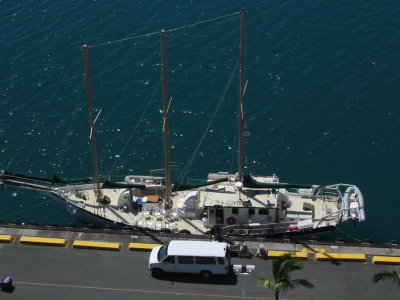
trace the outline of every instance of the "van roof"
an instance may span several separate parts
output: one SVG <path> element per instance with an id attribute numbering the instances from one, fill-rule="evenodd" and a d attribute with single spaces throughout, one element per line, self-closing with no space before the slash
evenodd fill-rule
<path id="1" fill-rule="evenodd" d="M 168 255 L 189 256 L 204 256 L 225 257 L 226 251 L 228 244 L 223 242 L 203 241 L 178 240 L 172 240 L 168 245 Z"/>

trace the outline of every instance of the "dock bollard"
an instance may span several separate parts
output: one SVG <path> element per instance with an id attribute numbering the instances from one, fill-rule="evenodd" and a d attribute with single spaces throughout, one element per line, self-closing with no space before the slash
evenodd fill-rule
<path id="1" fill-rule="evenodd" d="M 259 246 L 256 253 L 256 257 L 261 258 L 266 258 L 267 256 L 267 250 L 266 252 L 264 244 L 259 244 Z"/>
<path id="2" fill-rule="evenodd" d="M 242 257 L 248 257 L 248 259 L 251 255 L 249 251 L 248 247 L 246 243 L 241 243 L 240 247 L 239 256 Z"/>

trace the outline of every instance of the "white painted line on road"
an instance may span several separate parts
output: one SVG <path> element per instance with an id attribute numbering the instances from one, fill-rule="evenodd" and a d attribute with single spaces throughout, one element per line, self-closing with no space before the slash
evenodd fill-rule
<path id="1" fill-rule="evenodd" d="M 103 287 L 85 286 L 73 285 L 57 284 L 34 282 L 22 282 L 14 281 L 14 286 L 21 285 L 30 285 L 56 287 L 62 287 L 82 289 L 103 290 L 118 291 L 134 293 L 158 294 L 171 295 L 194 296 L 211 297 L 215 298 L 234 299 L 242 299 L 242 296 L 227 295 L 217 294 L 202 294 L 198 293 L 178 292 L 159 291 L 153 290 L 126 289 L 120 288 L 109 288 Z M 272 298 L 266 298 L 246 296 L 247 299 L 264 300 L 275 300 Z M 284 300 L 289 300 L 287 299 L 281 299 Z"/>

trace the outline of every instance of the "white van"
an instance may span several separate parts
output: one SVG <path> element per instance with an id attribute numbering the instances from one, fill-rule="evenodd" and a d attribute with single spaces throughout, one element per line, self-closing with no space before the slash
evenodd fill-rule
<path id="1" fill-rule="evenodd" d="M 224 274 L 228 273 L 230 265 L 230 251 L 228 243 L 209 241 L 177 240 L 172 240 L 166 245 L 160 247 L 156 247 L 152 249 L 149 260 L 149 269 L 155 277 L 161 276 L 163 272 L 190 273 L 196 273 L 201 274 L 203 278 L 208 278 L 213 274 Z"/>

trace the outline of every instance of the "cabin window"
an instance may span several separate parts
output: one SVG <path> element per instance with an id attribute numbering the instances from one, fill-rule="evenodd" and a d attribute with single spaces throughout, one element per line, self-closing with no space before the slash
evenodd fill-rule
<path id="1" fill-rule="evenodd" d="M 217 257 L 218 263 L 218 264 L 223 265 L 225 264 L 224 258 L 220 257 Z"/>
<path id="2" fill-rule="evenodd" d="M 239 209 L 237 208 L 232 208 L 232 214 L 239 214 Z"/>
<path id="3" fill-rule="evenodd" d="M 175 256 L 167 256 L 164 261 L 165 263 L 169 263 L 174 264 L 175 262 Z"/>
<path id="4" fill-rule="evenodd" d="M 195 260 L 196 264 L 214 264 L 215 266 L 216 262 L 214 257 L 195 257 Z"/>
<path id="5" fill-rule="evenodd" d="M 181 264 L 194 264 L 194 257 L 192 256 L 178 256 L 178 263 Z"/>
<path id="6" fill-rule="evenodd" d="M 254 208 L 250 208 L 248 211 L 249 216 L 250 215 L 254 215 L 255 213 L 255 209 Z"/>
<path id="7" fill-rule="evenodd" d="M 264 208 L 260 208 L 259 211 L 259 215 L 268 215 L 268 209 Z"/>

